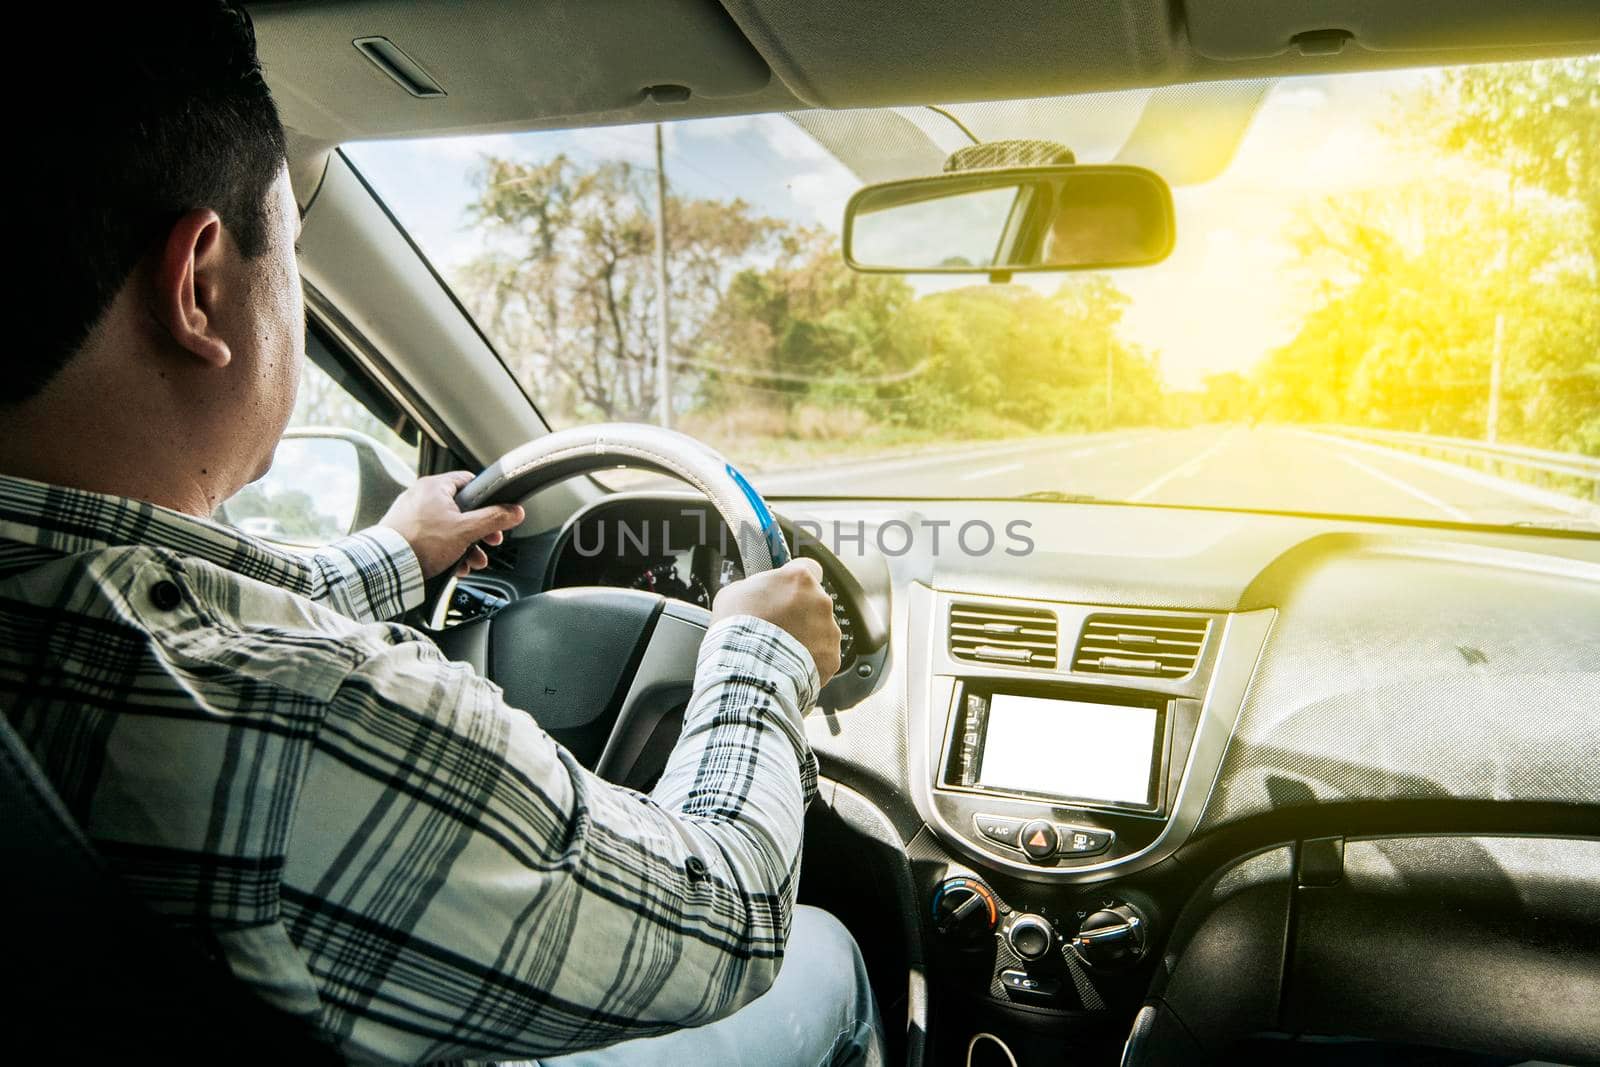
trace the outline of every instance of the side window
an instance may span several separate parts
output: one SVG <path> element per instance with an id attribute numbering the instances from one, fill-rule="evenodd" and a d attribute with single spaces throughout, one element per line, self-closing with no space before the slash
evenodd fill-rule
<path id="1" fill-rule="evenodd" d="M 291 545 L 318 546 L 374 522 L 394 494 L 416 477 L 420 438 L 415 427 L 391 401 L 341 361 L 313 330 L 309 332 L 295 409 L 268 473 L 236 494 L 219 509 L 218 518 L 251 535 Z"/>

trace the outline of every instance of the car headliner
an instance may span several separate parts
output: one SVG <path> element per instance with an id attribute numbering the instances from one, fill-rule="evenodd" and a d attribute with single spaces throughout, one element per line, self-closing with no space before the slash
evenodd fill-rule
<path id="1" fill-rule="evenodd" d="M 302 194 L 332 146 L 352 140 L 634 123 L 732 114 L 1012 99 L 1189 83 L 1579 54 L 1600 50 L 1600 5 L 1593 0 L 1459 0 L 1449 5 L 1396 4 L 1383 0 L 1010 0 L 999 18 L 993 5 L 920 0 L 874 3 L 855 0 L 577 0 L 480 0 L 471 4 L 417 4 L 408 0 L 284 0 L 251 4 L 263 65 L 292 136 L 291 159 Z M 354 44 L 381 36 L 444 92 L 433 97 L 416 97 Z"/>

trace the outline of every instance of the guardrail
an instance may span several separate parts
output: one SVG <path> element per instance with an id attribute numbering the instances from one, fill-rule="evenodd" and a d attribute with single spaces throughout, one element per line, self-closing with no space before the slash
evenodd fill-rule
<path id="1" fill-rule="evenodd" d="M 1320 426 L 1319 431 L 1399 448 L 1406 448 L 1453 462 L 1474 461 L 1485 465 L 1490 473 L 1503 475 L 1506 469 L 1540 472 L 1547 483 L 1560 479 L 1568 479 L 1587 485 L 1589 498 L 1600 502 L 1600 458 L 1578 454 L 1419 433 L 1340 426 Z"/>

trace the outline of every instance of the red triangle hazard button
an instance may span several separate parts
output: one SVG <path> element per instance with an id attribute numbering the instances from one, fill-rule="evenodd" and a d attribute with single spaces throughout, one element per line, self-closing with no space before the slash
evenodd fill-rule
<path id="1" fill-rule="evenodd" d="M 1046 860 L 1055 854 L 1058 842 L 1056 828 L 1050 823 L 1043 820 L 1033 820 L 1024 825 L 1021 832 L 1021 848 L 1032 860 L 1041 861 Z"/>

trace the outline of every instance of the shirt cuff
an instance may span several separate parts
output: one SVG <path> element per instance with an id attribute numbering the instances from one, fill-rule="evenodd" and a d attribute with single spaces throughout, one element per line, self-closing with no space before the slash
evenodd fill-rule
<path id="1" fill-rule="evenodd" d="M 338 570 L 351 596 L 352 615 L 377 621 L 391 619 L 422 603 L 424 578 L 420 563 L 407 539 L 395 530 L 382 526 L 374 526 L 327 545 L 318 555 L 322 561 Z"/>
<path id="2" fill-rule="evenodd" d="M 795 710 L 802 714 L 815 703 L 820 687 L 820 679 L 810 651 L 791 634 L 774 624 L 751 615 L 737 615 L 718 620 L 709 628 L 702 643 L 696 678 L 696 691 L 721 677 L 737 675 L 787 682 L 792 689 Z"/>

